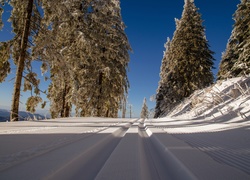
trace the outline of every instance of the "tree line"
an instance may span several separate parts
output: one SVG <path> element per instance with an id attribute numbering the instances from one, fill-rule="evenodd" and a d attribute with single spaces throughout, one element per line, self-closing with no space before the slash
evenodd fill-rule
<path id="1" fill-rule="evenodd" d="M 192 94 L 196 90 L 204 88 L 212 84 L 214 81 L 212 70 L 214 67 L 214 60 L 213 56 L 214 52 L 210 50 L 209 44 L 205 34 L 205 29 L 202 23 L 203 21 L 197 7 L 195 5 L 194 0 L 185 0 L 184 8 L 183 10 L 181 19 L 176 19 L 176 29 L 172 39 L 168 39 L 165 45 L 166 50 L 163 57 L 160 72 L 160 80 L 158 86 L 156 98 L 155 117 L 156 118 L 166 115 L 177 105 Z M 217 76 L 218 81 L 219 80 L 250 74 L 250 0 L 241 0 L 240 4 L 238 4 L 237 9 L 233 16 L 235 21 L 235 23 L 225 51 L 222 56 L 222 58 Z"/>
<path id="2" fill-rule="evenodd" d="M 75 107 L 76 116 L 84 116 L 117 117 L 119 110 L 126 99 L 129 86 L 127 74 L 130 47 L 125 31 L 125 25 L 122 20 L 119 0 L 28 0 L 24 1 L 8 0 L 0 0 L 0 15 L 2 16 L 6 3 L 9 3 L 12 8 L 11 15 L 9 19 L 12 25 L 12 30 L 15 35 L 11 40 L 0 43 L 0 82 L 3 82 L 10 72 L 10 60 L 12 59 L 16 68 L 16 73 L 13 94 L 10 121 L 18 121 L 19 100 L 21 91 L 30 91 L 31 95 L 26 102 L 26 110 L 34 113 L 36 108 L 40 103 L 43 107 L 48 103 L 41 98 L 41 93 L 45 93 L 49 101 L 51 114 L 52 118 L 63 117 L 69 117 L 73 107 Z M 36 72 L 33 71 L 31 63 L 35 61 L 41 62 L 41 69 L 42 73 L 48 72 L 49 76 L 44 80 L 50 80 L 50 84 L 47 90 L 41 90 L 39 87 L 40 81 Z M 3 26 L 2 17 L 0 17 L 0 29 Z"/>

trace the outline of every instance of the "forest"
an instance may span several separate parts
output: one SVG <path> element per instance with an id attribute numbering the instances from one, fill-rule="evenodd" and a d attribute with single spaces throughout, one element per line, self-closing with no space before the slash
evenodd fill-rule
<path id="1" fill-rule="evenodd" d="M 21 91 L 30 91 L 31 95 L 26 102 L 26 110 L 33 113 L 36 107 L 41 103 L 43 108 L 47 102 L 42 99 L 40 94 L 45 93 L 50 102 L 50 112 L 52 118 L 61 117 L 68 117 L 74 105 L 77 116 L 117 117 L 118 111 L 121 107 L 122 103 L 125 99 L 129 85 L 127 74 L 130 46 L 126 35 L 124 31 L 125 27 L 121 17 L 120 2 L 116 0 L 101 1 L 97 0 L 57 0 L 53 1 L 43 0 L 32 0 L 24 1 L 9 0 L 1 2 L 1 15 L 3 12 L 5 3 L 9 3 L 12 7 L 11 17 L 8 19 L 12 24 L 13 31 L 15 35 L 12 39 L 6 42 L 1 42 L 0 47 L 0 82 L 3 82 L 10 71 L 10 64 L 9 60 L 12 58 L 17 69 L 16 74 L 13 93 L 11 111 L 11 121 L 18 121 L 19 100 Z M 37 61 L 41 62 L 41 69 L 42 73 L 49 73 L 45 80 L 50 80 L 51 82 L 47 90 L 40 90 L 39 85 L 40 81 L 37 77 L 37 73 L 32 70 L 32 61 Z M 22 81 L 25 86 L 22 88 Z"/>

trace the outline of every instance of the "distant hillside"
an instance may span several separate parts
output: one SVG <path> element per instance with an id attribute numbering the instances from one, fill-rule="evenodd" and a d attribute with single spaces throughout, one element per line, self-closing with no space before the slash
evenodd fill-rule
<path id="1" fill-rule="evenodd" d="M 21 111 L 19 111 L 19 116 L 21 121 L 26 120 L 39 120 L 46 119 L 46 117 L 42 115 L 38 114 L 32 114 L 27 112 Z M 4 122 L 9 121 L 10 113 L 10 111 L 4 109 L 0 109 L 0 122 Z"/>

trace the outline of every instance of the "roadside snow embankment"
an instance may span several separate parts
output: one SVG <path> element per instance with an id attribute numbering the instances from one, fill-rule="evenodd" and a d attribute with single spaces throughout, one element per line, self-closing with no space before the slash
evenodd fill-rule
<path id="1" fill-rule="evenodd" d="M 204 118 L 214 119 L 215 120 L 219 118 L 222 119 L 229 119 L 234 120 L 239 118 L 244 120 L 249 119 L 250 113 L 250 77 L 237 77 L 239 78 L 234 78 L 217 82 L 211 86 L 202 90 L 198 90 L 193 93 L 189 98 L 184 101 L 173 110 L 168 116 L 181 118 L 185 116 L 185 119 Z"/>

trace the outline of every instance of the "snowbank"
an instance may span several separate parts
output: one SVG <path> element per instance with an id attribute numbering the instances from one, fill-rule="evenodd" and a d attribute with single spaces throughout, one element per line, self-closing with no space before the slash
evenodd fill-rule
<path id="1" fill-rule="evenodd" d="M 243 119 L 249 119 L 250 113 L 250 76 L 246 77 L 242 77 L 234 78 L 226 80 L 222 80 L 217 82 L 211 86 L 202 90 L 196 90 L 193 94 L 174 109 L 168 116 L 180 119 L 195 119 L 206 118 L 215 120 L 218 119 L 236 120 Z"/>

